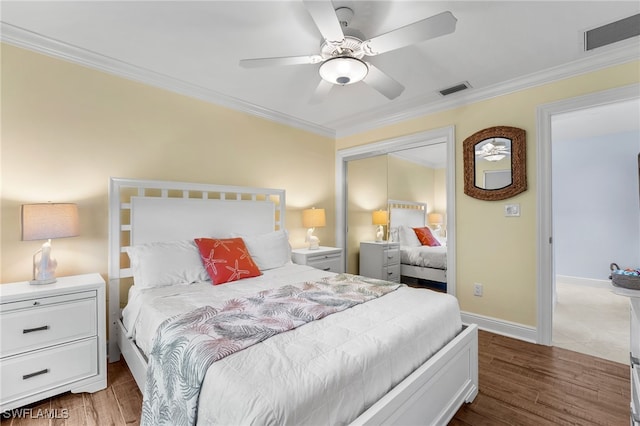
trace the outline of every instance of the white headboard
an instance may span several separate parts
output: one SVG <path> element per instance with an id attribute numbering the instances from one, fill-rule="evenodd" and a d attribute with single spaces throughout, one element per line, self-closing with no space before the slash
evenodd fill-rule
<path id="1" fill-rule="evenodd" d="M 127 291 L 130 284 L 120 280 L 132 276 L 125 250 L 130 245 L 152 242 L 191 239 L 199 237 L 225 237 L 233 232 L 248 235 L 256 235 L 284 228 L 286 207 L 285 190 L 274 189 L 178 182 L 111 178 L 109 192 L 109 296 L 110 336 L 109 353 L 118 353 L 116 333 L 120 312 L 120 291 Z"/>
<path id="2" fill-rule="evenodd" d="M 402 225 L 410 227 L 424 227 L 426 224 L 426 220 L 427 204 L 420 202 L 396 200 L 388 199 L 389 219 L 389 233 L 394 241 L 398 241 L 396 236 L 397 234 L 397 228 Z"/>

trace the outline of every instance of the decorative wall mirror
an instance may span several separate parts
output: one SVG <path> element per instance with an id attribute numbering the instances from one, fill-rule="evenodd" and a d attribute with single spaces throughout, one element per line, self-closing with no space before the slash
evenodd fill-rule
<path id="1" fill-rule="evenodd" d="M 464 161 L 464 193 L 476 199 L 489 201 L 502 200 L 512 197 L 526 190 L 527 186 L 526 177 L 526 134 L 525 130 L 513 127 L 503 126 L 497 126 L 478 131 L 463 141 Z"/>

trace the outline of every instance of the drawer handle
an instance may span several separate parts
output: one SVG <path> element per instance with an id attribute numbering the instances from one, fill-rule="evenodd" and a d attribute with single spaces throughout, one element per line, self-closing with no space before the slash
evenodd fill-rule
<path id="1" fill-rule="evenodd" d="M 33 332 L 48 330 L 50 326 L 46 325 L 44 326 L 33 328 L 27 329 L 23 329 L 23 334 L 25 334 Z"/>
<path id="2" fill-rule="evenodd" d="M 634 357 L 632 353 L 630 353 L 630 363 L 632 366 L 636 366 L 640 365 L 640 358 Z"/>
<path id="3" fill-rule="evenodd" d="M 330 271 L 330 267 L 327 267 L 322 270 L 326 271 Z"/>
<path id="4" fill-rule="evenodd" d="M 51 370 L 47 369 L 44 369 L 33 373 L 27 374 L 22 376 L 23 380 L 26 380 L 40 375 L 48 373 Z"/>

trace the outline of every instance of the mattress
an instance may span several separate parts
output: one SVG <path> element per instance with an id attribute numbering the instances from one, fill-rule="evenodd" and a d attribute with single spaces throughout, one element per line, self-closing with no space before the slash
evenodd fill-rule
<path id="1" fill-rule="evenodd" d="M 447 269 L 447 246 L 437 246 L 433 247 L 429 246 L 421 246 L 415 247 L 405 246 L 401 246 L 401 262 L 402 264 L 439 269 Z"/>
<path id="2" fill-rule="evenodd" d="M 457 299 L 447 294 L 403 286 L 389 294 L 278 335 L 215 362 L 208 370 L 201 389 L 198 410 L 198 424 L 346 424 L 352 421 L 458 334 L 462 327 Z M 209 304 L 217 307 L 230 298 L 254 294 L 261 290 L 318 279 L 331 273 L 301 265 L 288 265 L 265 272 L 262 276 L 217 286 L 205 283 L 139 290 L 132 286 L 129 303 L 123 313 L 123 322 L 129 333 L 145 353 L 149 350 L 155 330 L 164 319 Z"/>

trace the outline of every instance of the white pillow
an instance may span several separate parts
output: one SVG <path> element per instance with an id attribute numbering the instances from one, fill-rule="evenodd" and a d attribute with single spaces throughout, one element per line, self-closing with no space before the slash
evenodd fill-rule
<path id="1" fill-rule="evenodd" d="M 291 263 L 291 247 L 288 240 L 288 234 L 284 229 L 254 236 L 249 236 L 238 234 L 233 235 L 242 238 L 253 260 L 261 271 L 272 269 Z"/>
<path id="2" fill-rule="evenodd" d="M 401 246 L 417 247 L 422 245 L 419 240 L 413 228 L 406 226 L 402 225 L 398 227 L 399 242 Z"/>
<path id="3" fill-rule="evenodd" d="M 193 240 L 157 242 L 131 246 L 126 248 L 129 257 L 135 285 L 143 288 L 164 286 L 178 284 L 189 284 L 195 282 L 207 281 L 209 277 L 201 261 L 199 250 Z"/>

